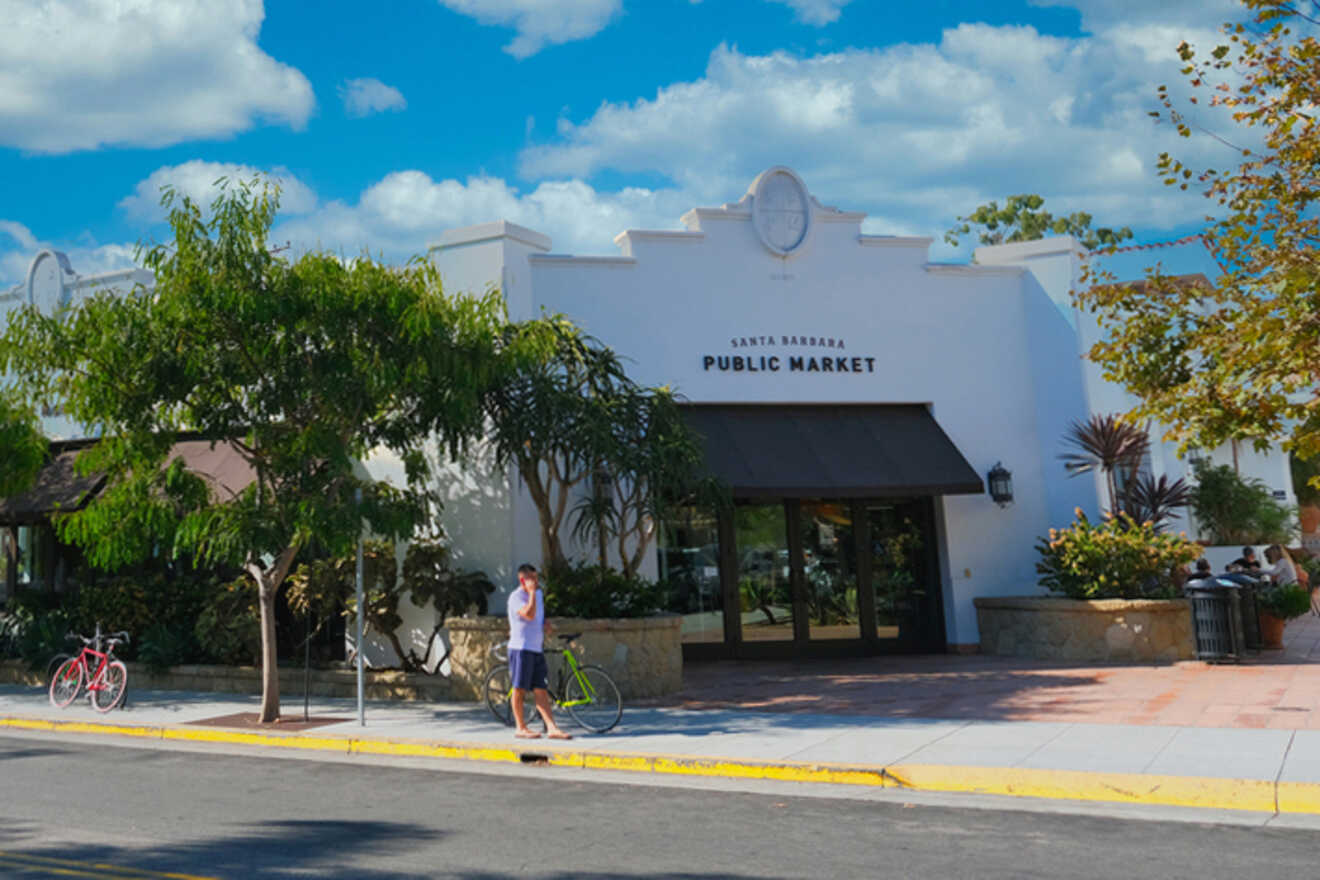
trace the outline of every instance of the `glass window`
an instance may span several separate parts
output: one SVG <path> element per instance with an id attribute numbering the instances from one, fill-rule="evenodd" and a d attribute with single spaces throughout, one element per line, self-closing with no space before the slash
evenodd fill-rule
<path id="1" fill-rule="evenodd" d="M 800 525 L 803 549 L 805 587 L 810 640 L 860 638 L 860 618 L 858 612 L 858 583 L 856 567 L 856 549 L 850 501 L 804 500 L 801 504 Z"/>
<path id="2" fill-rule="evenodd" d="M 27 585 L 33 583 L 33 567 L 35 543 L 33 526 L 19 526 L 17 530 L 18 536 L 17 582 L 20 585 Z"/>
<path id="3" fill-rule="evenodd" d="M 738 560 L 738 587 L 740 602 L 742 634 L 743 641 L 792 641 L 794 637 L 790 555 L 788 550 L 785 510 L 782 503 L 752 504 L 735 507 L 734 526 Z"/>
<path id="4" fill-rule="evenodd" d="M 696 507 L 686 507 L 678 510 L 665 522 L 660 532 L 659 551 L 659 575 L 667 593 L 666 609 L 683 616 L 681 634 L 683 642 L 724 642 L 723 594 L 719 577 L 718 526 L 714 511 Z"/>

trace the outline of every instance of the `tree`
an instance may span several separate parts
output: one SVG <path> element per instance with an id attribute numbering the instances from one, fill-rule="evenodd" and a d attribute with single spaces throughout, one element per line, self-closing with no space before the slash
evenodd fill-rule
<path id="1" fill-rule="evenodd" d="M 601 569 L 608 568 L 611 543 L 624 575 L 635 576 L 655 535 L 664 507 L 696 491 L 715 492 L 701 473 L 701 445 L 683 421 L 671 389 L 642 387 L 628 376 L 617 353 L 560 317 L 544 321 L 555 341 L 539 360 L 527 364 L 512 382 L 493 386 L 486 405 L 498 459 L 515 464 L 536 508 L 541 528 L 542 563 L 548 570 L 563 569 L 569 561 L 563 542 L 565 524 L 582 544 L 592 544 Z"/>
<path id="2" fill-rule="evenodd" d="M 969 215 L 957 217 L 957 224 L 945 232 L 945 240 L 955 248 L 959 245 L 960 237 L 976 232 L 979 244 L 990 245 L 1042 239 L 1048 235 L 1070 235 L 1078 239 L 1087 250 L 1116 245 L 1134 235 L 1129 228 L 1114 229 L 1107 227 L 1091 229 L 1092 215 L 1083 212 L 1057 217 L 1043 209 L 1044 198 L 1033 193 L 1008 196 L 1002 209 L 995 200 L 980 206 Z"/>
<path id="3" fill-rule="evenodd" d="M 97 293 L 55 317 L 24 309 L 13 319 L 4 340 L 0 367 L 14 372 L 34 400 L 57 402 L 73 419 L 104 438 L 80 456 L 79 467 L 107 474 L 107 489 L 82 512 L 56 518 L 63 539 L 80 544 L 93 564 L 104 568 L 133 562 L 160 548 L 172 556 L 241 566 L 257 585 L 261 620 L 263 683 L 260 719 L 270 723 L 280 714 L 275 635 L 275 595 L 301 552 L 313 539 L 330 554 L 347 555 L 365 527 L 377 535 L 407 537 L 435 511 L 426 446 L 432 440 L 455 456 L 483 429 L 481 403 L 490 386 L 512 370 L 535 329 L 505 335 L 502 301 L 495 292 L 479 298 L 445 295 L 433 266 L 417 260 L 403 269 L 313 252 L 291 262 L 271 252 L 267 240 L 279 194 L 259 183 L 223 183 L 208 220 L 192 200 L 164 194 L 174 241 L 140 253 L 155 276 L 155 287 L 125 294 Z M 231 497 L 222 497 L 169 453 L 180 430 L 235 448 L 255 474 L 251 484 Z M 354 465 L 379 449 L 401 458 L 408 483 L 403 489 L 365 479 Z"/>
<path id="4" fill-rule="evenodd" d="M 425 672 L 434 646 L 448 617 L 476 606 L 484 613 L 486 596 L 495 588 L 483 573 L 453 571 L 449 549 L 437 535 L 410 541 L 400 571 L 395 541 L 368 541 L 363 551 L 365 623 L 388 639 L 404 671 Z M 318 559 L 301 565 L 289 577 L 288 605 L 295 614 L 309 614 L 321 620 L 341 611 L 350 617 L 357 614 L 355 591 L 356 554 Z M 437 614 L 424 656 L 418 657 L 413 650 L 404 648 L 396 632 L 403 623 L 398 604 L 406 596 L 419 607 L 430 608 Z M 448 656 L 446 652 L 433 667 L 437 671 Z"/>
<path id="5" fill-rule="evenodd" d="M 25 405 L 12 389 L 0 389 L 0 499 L 26 490 L 31 486 L 45 461 L 48 449 L 48 445 L 33 410 Z"/>
<path id="6" fill-rule="evenodd" d="M 1224 270 L 1212 284 L 1194 284 L 1152 270 L 1143 284 L 1095 285 L 1074 292 L 1078 306 L 1096 311 L 1103 333 L 1089 356 L 1104 368 L 1104 375 L 1138 397 L 1136 418 L 1153 418 L 1168 426 L 1167 439 L 1208 449 L 1241 438 L 1262 449 L 1280 439 L 1303 459 L 1320 452 L 1320 403 L 1316 354 L 1320 347 L 1320 212 L 1320 131 L 1316 127 L 1315 108 L 1320 105 L 1320 44 L 1312 31 L 1318 21 L 1285 0 L 1243 0 L 1254 16 L 1252 26 L 1225 25 L 1226 42 L 1203 56 L 1184 42 L 1178 49 L 1192 93 L 1187 101 L 1228 108 L 1244 137 L 1259 138 L 1260 146 L 1235 149 L 1241 163 L 1228 169 L 1194 170 L 1166 153 L 1158 163 L 1166 184 L 1188 189 L 1196 186 L 1222 215 L 1203 235 Z M 1196 130 L 1168 89 L 1161 86 L 1158 118 L 1172 122 L 1183 137 L 1191 137 Z"/>

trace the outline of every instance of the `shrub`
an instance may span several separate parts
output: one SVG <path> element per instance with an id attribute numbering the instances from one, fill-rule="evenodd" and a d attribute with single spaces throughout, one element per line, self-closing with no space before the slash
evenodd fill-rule
<path id="1" fill-rule="evenodd" d="M 258 664 L 261 646 L 259 614 L 256 585 L 246 575 L 220 586 L 200 612 L 194 628 L 194 635 L 206 659 L 223 664 Z"/>
<path id="2" fill-rule="evenodd" d="M 596 565 L 577 565 L 567 564 L 547 572 L 543 586 L 548 614 L 567 617 L 594 618 L 639 618 L 658 613 L 663 605 L 664 593 L 663 588 L 641 577 L 629 577 L 620 572 Z"/>
<path id="3" fill-rule="evenodd" d="M 68 615 L 64 610 L 57 608 L 37 615 L 24 627 L 18 643 L 20 655 L 30 670 L 36 671 L 45 670 L 53 657 L 57 654 L 70 652 L 72 648 L 67 636 L 72 624 Z"/>
<path id="4" fill-rule="evenodd" d="M 1310 594 L 1308 590 L 1296 584 L 1269 586 L 1258 593 L 1258 602 L 1261 609 L 1280 619 L 1289 620 L 1306 614 L 1311 608 Z"/>
<path id="5" fill-rule="evenodd" d="M 172 667 L 187 663 L 196 659 L 201 654 L 192 627 L 171 626 L 164 623 L 155 623 L 148 628 L 142 636 L 137 654 L 139 660 L 154 672 L 166 672 Z"/>
<path id="6" fill-rule="evenodd" d="M 1200 547 L 1184 537 L 1160 533 L 1152 522 L 1137 523 L 1126 514 L 1107 516 L 1101 524 L 1094 525 L 1079 508 L 1076 522 L 1067 529 L 1051 529 L 1047 539 L 1042 539 L 1036 548 L 1041 557 L 1036 567 L 1042 585 L 1051 591 L 1076 599 L 1131 598 L 1167 598 L 1176 595 L 1179 585 L 1174 579 L 1174 570 L 1190 563 L 1200 555 Z"/>
<path id="7" fill-rule="evenodd" d="M 1288 544 L 1295 531 L 1295 512 L 1289 507 L 1277 501 L 1263 482 L 1253 479 L 1244 479 L 1229 465 L 1210 466 L 1202 464 L 1196 468 L 1198 482 L 1191 492 L 1191 507 L 1199 526 L 1202 537 L 1217 545 Z"/>
<path id="8" fill-rule="evenodd" d="M 127 631 L 132 639 L 127 647 L 133 648 L 158 615 L 153 607 L 143 578 L 122 576 L 83 586 L 79 591 L 73 604 L 72 625 L 76 631 L 90 637 L 99 623 L 103 632 Z M 134 656 L 130 650 L 124 650 L 123 655 Z"/>

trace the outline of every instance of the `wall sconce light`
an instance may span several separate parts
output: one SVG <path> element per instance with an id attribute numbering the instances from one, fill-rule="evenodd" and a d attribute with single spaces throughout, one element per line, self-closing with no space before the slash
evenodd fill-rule
<path id="1" fill-rule="evenodd" d="M 988 489 L 992 500 L 1002 507 L 1008 507 L 1013 501 L 1012 473 L 998 463 L 988 472 Z"/>

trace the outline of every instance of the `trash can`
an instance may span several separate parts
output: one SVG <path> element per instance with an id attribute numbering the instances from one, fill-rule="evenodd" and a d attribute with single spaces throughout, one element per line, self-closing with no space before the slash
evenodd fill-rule
<path id="1" fill-rule="evenodd" d="M 1215 662 L 1239 662 L 1246 647 L 1240 594 L 1242 589 L 1237 583 L 1215 579 L 1205 579 L 1188 586 L 1185 592 L 1191 603 L 1197 659 Z"/>
<path id="2" fill-rule="evenodd" d="M 1216 576 L 1216 580 L 1233 582 L 1241 586 L 1239 591 L 1243 636 L 1243 646 L 1245 650 L 1258 653 L 1264 647 L 1260 622 L 1258 595 L 1263 582 L 1244 573 L 1230 573 Z"/>

